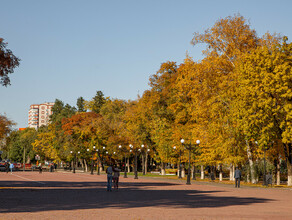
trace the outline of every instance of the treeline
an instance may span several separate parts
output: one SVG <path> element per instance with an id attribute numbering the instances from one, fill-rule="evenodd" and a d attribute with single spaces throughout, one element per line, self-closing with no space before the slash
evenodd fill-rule
<path id="1" fill-rule="evenodd" d="M 248 167 L 246 173 L 247 179 L 253 183 L 258 181 L 257 167 L 265 156 L 269 164 L 268 169 L 273 170 L 277 173 L 278 184 L 280 180 L 280 165 L 286 165 L 288 185 L 292 186 L 292 89 L 292 77 L 291 73 L 292 61 L 292 44 L 288 43 L 288 39 L 277 34 L 269 34 L 259 37 L 242 16 L 235 15 L 217 21 L 214 25 L 203 33 L 195 33 L 191 43 L 194 45 L 202 43 L 206 46 L 203 59 L 199 61 L 187 56 L 182 64 L 170 61 L 161 64 L 160 69 L 149 78 L 150 89 L 145 91 L 142 96 L 133 101 L 129 101 L 107 98 L 99 91 L 93 99 L 87 101 L 80 97 L 77 102 L 77 109 L 56 100 L 50 125 L 35 131 L 35 140 L 31 142 L 32 150 L 45 158 L 58 161 L 70 161 L 72 157 L 71 151 L 75 152 L 80 151 L 84 158 L 91 158 L 86 149 L 95 146 L 101 150 L 104 145 L 111 153 L 119 151 L 118 145 L 139 147 L 143 144 L 151 150 L 151 157 L 164 168 L 166 163 L 175 164 L 179 161 L 178 150 L 183 151 L 182 162 L 186 162 L 188 155 L 180 142 L 183 137 L 188 144 L 195 143 L 198 138 L 200 143 L 192 154 L 192 164 L 217 167 L 220 171 L 225 167 L 243 166 Z M 14 131 L 8 139 L 8 148 L 15 146 L 13 140 Z M 18 132 L 23 135 L 30 130 Z M 121 155 L 115 157 L 122 159 Z M 175 151 L 172 146 L 177 146 Z"/>

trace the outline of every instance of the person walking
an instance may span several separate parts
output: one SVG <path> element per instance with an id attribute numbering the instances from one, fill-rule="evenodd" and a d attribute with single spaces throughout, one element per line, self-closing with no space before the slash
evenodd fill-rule
<path id="1" fill-rule="evenodd" d="M 112 191 L 112 181 L 113 177 L 112 173 L 113 175 L 113 169 L 111 164 L 106 170 L 107 176 L 107 191 Z"/>
<path id="2" fill-rule="evenodd" d="M 6 172 L 8 175 L 9 169 L 9 162 L 6 162 L 5 167 Z"/>
<path id="3" fill-rule="evenodd" d="M 9 166 L 11 173 L 12 174 L 14 166 L 13 162 L 12 164 L 11 162 Z"/>
<path id="4" fill-rule="evenodd" d="M 118 190 L 118 186 L 120 173 L 121 170 L 116 166 L 115 165 L 113 179 L 114 184 L 114 188 Z"/>
<path id="5" fill-rule="evenodd" d="M 42 164 L 40 162 L 39 167 L 39 172 L 41 175 L 42 171 Z"/>
<path id="6" fill-rule="evenodd" d="M 235 187 L 240 188 L 240 182 L 241 176 L 241 172 L 237 166 L 234 174 L 235 182 Z"/>

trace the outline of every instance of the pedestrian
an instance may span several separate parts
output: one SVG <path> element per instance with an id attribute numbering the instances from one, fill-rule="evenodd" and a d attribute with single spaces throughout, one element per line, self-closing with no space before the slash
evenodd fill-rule
<path id="1" fill-rule="evenodd" d="M 241 172 L 237 166 L 234 174 L 235 182 L 235 187 L 241 188 L 240 187 L 240 182 L 241 176 Z"/>
<path id="2" fill-rule="evenodd" d="M 112 184 L 113 174 L 112 176 L 113 172 L 113 169 L 111 163 L 110 166 L 106 169 L 107 177 L 107 191 L 112 191 Z"/>
<path id="3" fill-rule="evenodd" d="M 6 162 L 5 167 L 6 172 L 8 175 L 9 169 L 9 162 Z"/>
<path id="4" fill-rule="evenodd" d="M 114 188 L 117 189 L 118 189 L 118 187 L 120 172 L 121 170 L 116 166 L 115 165 L 113 179 L 114 184 Z"/>
<path id="5" fill-rule="evenodd" d="M 50 172 L 53 172 L 53 164 L 50 164 Z"/>
<path id="6" fill-rule="evenodd" d="M 12 175 L 13 167 L 14 169 L 14 164 L 12 163 L 10 163 L 9 167 Z"/>
<path id="7" fill-rule="evenodd" d="M 43 164 L 39 163 L 39 168 L 38 166 L 39 170 L 40 175 L 42 172 L 42 165 Z"/>

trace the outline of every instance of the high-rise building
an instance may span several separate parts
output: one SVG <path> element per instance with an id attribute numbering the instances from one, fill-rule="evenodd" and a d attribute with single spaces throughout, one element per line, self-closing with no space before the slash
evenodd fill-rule
<path id="1" fill-rule="evenodd" d="M 49 117 L 52 113 L 52 111 L 51 109 L 55 103 L 49 102 L 51 103 L 48 102 L 41 104 L 34 104 L 30 105 L 29 115 L 28 120 L 28 127 L 34 128 L 37 129 L 41 126 L 44 125 L 48 125 L 49 121 Z"/>

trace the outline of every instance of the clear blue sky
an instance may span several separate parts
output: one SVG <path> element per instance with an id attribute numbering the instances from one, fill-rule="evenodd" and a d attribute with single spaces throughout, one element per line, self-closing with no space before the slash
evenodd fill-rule
<path id="1" fill-rule="evenodd" d="M 30 104 L 37 104 L 45 102 L 53 102 L 56 98 L 75 106 L 77 98 L 81 96 L 89 101 L 99 89 L 108 97 L 124 99 L 136 99 L 137 95 L 148 89 L 148 78 L 159 69 L 160 64 L 166 61 L 175 61 L 180 64 L 185 57 L 186 51 L 196 60 L 202 58 L 201 52 L 202 46 L 193 47 L 190 43 L 194 32 L 201 32 L 214 24 L 216 20 L 239 13 L 249 20 L 252 26 L 260 36 L 268 31 L 272 33 L 277 32 L 292 38 L 292 1 L 286 0 L 248 0 L 242 1 L 232 0 L 228 1 L 218 0 L 198 1 L 174 0 L 115 0 L 109 1 L 87 0 L 52 0 L 48 1 L 30 0 L 12 0 L 8 1 L 0 0 L 1 5 L 0 22 L 0 37 L 3 38 L 15 55 L 21 59 L 21 64 L 11 76 L 11 87 L 0 87 L 0 114 L 6 114 L 9 118 L 17 123 L 16 128 L 28 126 L 28 112 Z"/>

